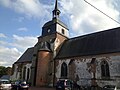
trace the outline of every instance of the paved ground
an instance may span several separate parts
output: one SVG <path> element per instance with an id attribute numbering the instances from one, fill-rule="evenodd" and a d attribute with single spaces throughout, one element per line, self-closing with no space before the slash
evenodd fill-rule
<path id="1" fill-rule="evenodd" d="M 55 90 L 55 88 L 47 87 L 30 87 L 29 90 Z"/>

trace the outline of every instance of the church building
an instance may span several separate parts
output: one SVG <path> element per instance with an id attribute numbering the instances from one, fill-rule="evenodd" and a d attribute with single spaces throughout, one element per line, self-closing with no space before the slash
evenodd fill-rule
<path id="1" fill-rule="evenodd" d="M 53 13 L 52 20 L 44 24 L 42 28 L 42 35 L 38 37 L 38 42 L 36 43 L 34 47 L 28 48 L 25 52 L 13 65 L 13 71 L 12 80 L 25 80 L 29 82 L 34 86 L 54 86 L 57 80 L 61 78 L 66 78 L 70 79 L 74 81 L 79 85 L 84 86 L 88 86 L 97 85 L 101 87 L 105 85 L 112 85 L 117 84 L 120 80 L 120 28 L 115 28 L 85 35 L 79 36 L 80 37 L 69 38 L 69 30 L 67 26 L 59 19 L 60 11 L 58 7 L 58 1 L 56 0 L 55 5 L 55 7 L 52 13 Z"/>

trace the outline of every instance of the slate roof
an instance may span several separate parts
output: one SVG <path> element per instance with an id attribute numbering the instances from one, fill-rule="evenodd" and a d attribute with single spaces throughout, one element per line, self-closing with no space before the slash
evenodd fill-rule
<path id="1" fill-rule="evenodd" d="M 34 51 L 33 46 L 32 48 L 28 48 L 24 53 L 16 62 L 17 63 L 27 62 L 31 62 L 32 61 L 33 53 L 33 49 Z"/>
<path id="2" fill-rule="evenodd" d="M 58 23 L 59 24 L 65 28 L 68 29 L 67 25 L 65 24 L 57 18 L 53 18 L 52 20 L 48 22 L 43 25 L 43 28 L 51 25 L 54 24 Z"/>
<path id="3" fill-rule="evenodd" d="M 58 54 L 56 57 L 56 59 L 65 58 L 75 57 L 82 56 L 96 55 L 100 54 L 115 53 L 120 52 L 120 27 L 118 28 L 116 28 L 103 31 L 90 34 L 81 36 L 80 37 L 72 38 L 68 40 L 65 41 Z"/>

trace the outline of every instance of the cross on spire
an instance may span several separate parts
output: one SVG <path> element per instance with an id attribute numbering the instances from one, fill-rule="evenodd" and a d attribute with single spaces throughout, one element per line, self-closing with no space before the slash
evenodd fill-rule
<path id="1" fill-rule="evenodd" d="M 55 5 L 55 7 L 53 11 L 53 18 L 58 18 L 60 13 L 60 10 L 58 8 L 58 0 L 56 0 Z"/>

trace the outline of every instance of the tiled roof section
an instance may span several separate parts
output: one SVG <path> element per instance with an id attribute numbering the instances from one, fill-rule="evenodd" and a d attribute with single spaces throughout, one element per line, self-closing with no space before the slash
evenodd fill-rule
<path id="1" fill-rule="evenodd" d="M 75 57 L 82 56 L 96 55 L 101 54 L 113 53 L 120 52 L 120 27 L 118 28 L 116 28 L 103 31 L 90 34 L 81 36 L 79 37 L 73 38 L 66 41 L 64 43 L 56 58 L 56 59 L 65 58 Z"/>
<path id="2" fill-rule="evenodd" d="M 31 62 L 32 60 L 33 52 L 34 48 L 32 47 L 33 48 L 28 48 L 24 53 L 16 62 L 17 63 L 27 62 Z"/>

